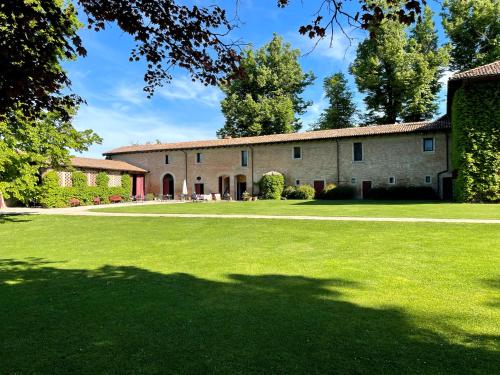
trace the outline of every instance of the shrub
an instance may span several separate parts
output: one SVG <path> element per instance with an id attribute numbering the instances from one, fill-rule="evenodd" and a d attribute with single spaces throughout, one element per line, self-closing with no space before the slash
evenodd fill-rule
<path id="1" fill-rule="evenodd" d="M 59 182 L 59 177 L 56 171 L 49 171 L 43 176 L 41 188 L 40 187 L 39 203 L 44 207 L 66 207 L 69 203 L 69 197 L 64 188 L 60 187 Z"/>
<path id="2" fill-rule="evenodd" d="M 319 198 L 329 200 L 345 200 L 354 199 L 356 191 L 354 187 L 347 185 L 336 186 L 333 184 L 327 186 L 327 188 L 320 194 Z"/>
<path id="3" fill-rule="evenodd" d="M 393 187 L 383 187 L 373 188 L 366 194 L 365 198 L 369 199 L 380 200 L 433 200 L 438 198 L 435 192 L 431 187 L 425 186 L 395 186 Z"/>
<path id="4" fill-rule="evenodd" d="M 284 178 L 282 174 L 278 172 L 273 171 L 271 172 L 265 173 L 259 182 L 260 190 L 261 195 L 263 199 L 272 199 L 279 200 L 282 194 L 284 187 Z"/>
<path id="5" fill-rule="evenodd" d="M 107 188 L 109 185 L 109 177 L 106 172 L 99 172 L 96 177 L 96 183 L 97 187 L 103 188 Z"/>
<path id="6" fill-rule="evenodd" d="M 310 200 L 314 198 L 316 193 L 314 188 L 312 186 L 305 184 L 306 185 L 301 185 L 297 187 L 295 194 L 295 199 Z"/>
<path id="7" fill-rule="evenodd" d="M 297 190 L 295 186 L 286 186 L 283 191 L 281 196 L 287 199 L 295 199 L 296 190 Z"/>
<path id="8" fill-rule="evenodd" d="M 146 201 L 153 201 L 155 197 L 156 196 L 152 193 L 147 193 L 146 196 Z M 121 190 L 120 193 L 123 193 L 123 190 Z M 122 196 L 121 194 L 118 195 Z"/>
<path id="9" fill-rule="evenodd" d="M 129 201 L 132 191 L 132 183 L 131 178 L 129 174 L 123 174 L 121 178 L 121 188 L 122 190 L 121 195 L 123 200 L 125 201 Z"/>

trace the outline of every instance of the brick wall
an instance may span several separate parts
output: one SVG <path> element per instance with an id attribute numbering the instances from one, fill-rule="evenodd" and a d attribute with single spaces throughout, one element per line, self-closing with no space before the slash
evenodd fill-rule
<path id="1" fill-rule="evenodd" d="M 312 184 L 316 180 L 323 180 L 326 184 L 333 183 L 349 184 L 356 187 L 359 197 L 361 193 L 362 181 L 372 181 L 372 187 L 389 185 L 389 177 L 394 177 L 396 185 L 428 185 L 437 190 L 437 174 L 446 169 L 446 136 L 444 132 L 437 133 L 392 135 L 350 138 L 335 140 L 323 140 L 237 147 L 214 148 L 180 151 L 160 151 L 113 155 L 112 159 L 124 161 L 150 171 L 146 176 L 146 193 L 163 194 L 162 179 L 169 172 L 174 178 L 174 187 L 176 199 L 181 193 L 183 182 L 186 178 L 189 195 L 193 192 L 195 183 L 204 183 L 205 193 L 217 193 L 219 189 L 219 176 L 229 176 L 231 195 L 236 198 L 236 179 L 246 180 L 247 191 L 257 193 L 258 189 L 256 184 L 264 173 L 274 170 L 284 173 L 287 185 L 293 185 L 298 179 L 301 184 Z M 361 142 L 363 146 L 363 161 L 353 161 L 353 142 Z M 434 137 L 434 152 L 423 152 L 423 137 Z M 244 150 L 248 151 L 248 167 L 241 166 L 241 153 Z M 293 147 L 301 147 L 301 158 L 293 159 Z M 202 163 L 196 163 L 196 153 L 201 153 Z M 431 183 L 425 183 L 425 176 L 431 176 Z M 169 164 L 165 164 L 165 157 L 168 153 Z M 441 177 L 450 176 L 449 172 Z M 188 168 L 186 177 L 186 159 Z M 337 166 L 337 152 L 339 162 Z"/>

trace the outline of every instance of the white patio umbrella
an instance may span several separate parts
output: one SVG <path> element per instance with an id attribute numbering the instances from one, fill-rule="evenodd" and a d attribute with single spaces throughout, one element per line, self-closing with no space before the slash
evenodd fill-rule
<path id="1" fill-rule="evenodd" d="M 187 195 L 188 195 L 187 184 L 186 180 L 184 178 L 182 190 L 182 196 L 184 200 Z"/>

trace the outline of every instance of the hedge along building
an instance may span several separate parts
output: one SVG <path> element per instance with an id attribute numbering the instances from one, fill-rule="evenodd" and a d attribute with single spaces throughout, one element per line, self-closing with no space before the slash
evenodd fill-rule
<path id="1" fill-rule="evenodd" d="M 372 126 L 241 138 L 130 146 L 121 147 L 103 154 L 112 161 L 121 161 L 148 171 L 145 175 L 145 192 L 150 193 L 179 196 L 182 192 L 183 181 L 187 181 L 188 193 L 229 193 L 235 199 L 240 199 L 244 190 L 254 194 L 258 193 L 258 182 L 263 174 L 270 171 L 280 171 L 285 177 L 287 185 L 309 184 L 320 190 L 328 183 L 354 186 L 359 197 L 363 197 L 370 188 L 386 186 L 430 186 L 444 199 L 452 198 L 452 176 L 459 175 L 451 164 L 451 125 L 448 119 L 454 117 L 451 103 L 456 91 L 463 86 L 470 87 L 487 81 L 494 82 L 493 89 L 497 87 L 500 74 L 500 61 L 491 64 L 454 75 L 449 82 L 447 115 L 435 121 Z M 477 110 L 489 113 L 498 113 L 500 106 L 498 94 Z M 498 133 L 497 117 L 493 117 L 493 135 Z"/>
<path id="2" fill-rule="evenodd" d="M 144 195 L 145 175 L 148 171 L 140 167 L 122 161 L 77 157 L 71 157 L 69 166 L 57 171 L 60 186 L 65 187 L 72 187 L 72 175 L 73 171 L 80 171 L 84 173 L 87 179 L 87 186 L 96 186 L 96 182 L 97 174 L 104 171 L 109 177 L 108 187 L 120 187 L 122 175 L 129 174 L 131 179 L 132 195 Z"/>

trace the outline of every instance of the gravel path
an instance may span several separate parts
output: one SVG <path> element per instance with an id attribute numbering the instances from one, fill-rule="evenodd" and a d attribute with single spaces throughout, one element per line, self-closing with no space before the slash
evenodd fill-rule
<path id="1" fill-rule="evenodd" d="M 295 216 L 273 215 L 233 214 L 222 215 L 220 214 L 157 214 L 135 213 L 121 213 L 93 212 L 88 210 L 96 208 L 94 206 L 84 206 L 80 207 L 47 209 L 25 208 L 8 208 L 5 210 L 0 210 L 0 214 L 29 214 L 52 215 L 85 216 L 120 217 L 156 217 L 179 218 L 206 218 L 229 219 L 261 219 L 284 220 L 305 220 L 328 221 L 395 222 L 420 222 L 443 223 L 450 223 L 495 224 L 500 224 L 500 219 L 455 219 L 433 218 L 409 218 L 379 217 L 344 217 L 337 216 L 333 217 L 317 216 Z M 117 207 L 134 206 L 139 203 L 125 203 L 121 204 L 114 204 L 108 206 Z M 147 202 L 138 204 L 147 204 L 151 205 L 158 204 L 165 204 L 165 202 Z M 177 202 L 170 202 L 167 204 L 174 204 Z M 104 205 L 100 207 L 105 207 L 109 205 Z"/>

